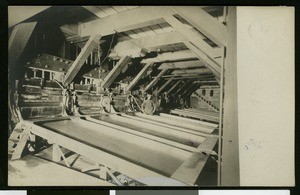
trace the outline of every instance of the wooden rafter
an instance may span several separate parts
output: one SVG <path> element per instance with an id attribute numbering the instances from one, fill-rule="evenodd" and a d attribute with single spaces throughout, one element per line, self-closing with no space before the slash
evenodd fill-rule
<path id="1" fill-rule="evenodd" d="M 152 58 L 146 58 L 141 61 L 141 63 L 147 63 L 151 61 L 157 63 L 161 63 L 165 62 L 167 63 L 165 64 L 170 64 L 166 62 L 185 61 L 191 60 L 195 60 L 199 59 L 197 57 L 192 51 L 188 50 L 182 50 L 178 51 L 172 52 L 167 52 L 159 54 L 156 57 Z"/>
<path id="2" fill-rule="evenodd" d="M 168 94 L 178 86 L 182 81 L 183 80 L 179 80 L 165 93 Z"/>
<path id="3" fill-rule="evenodd" d="M 206 52 L 206 54 L 212 58 L 218 57 L 222 55 L 221 51 L 223 51 L 219 48 L 215 48 L 211 47 L 208 43 L 206 43 L 200 35 L 200 34 L 188 28 L 176 18 L 173 16 L 168 16 L 164 17 L 165 21 L 169 23 L 175 30 L 179 32 L 187 39 L 195 45 L 202 50 Z"/>
<path id="4" fill-rule="evenodd" d="M 131 90 L 136 84 L 143 76 L 146 71 L 155 63 L 152 62 L 150 62 L 146 64 L 143 68 L 138 74 L 139 75 L 135 76 L 135 78 L 131 81 L 127 87 L 127 91 Z"/>
<path id="5" fill-rule="evenodd" d="M 227 29 L 225 25 L 224 25 L 216 19 L 204 11 L 201 7 L 197 6 L 172 6 L 172 9 L 176 11 L 179 15 L 187 21 L 197 29 L 212 40 L 213 41 L 220 46 L 226 46 L 227 44 Z"/>
<path id="6" fill-rule="evenodd" d="M 168 71 L 168 69 L 164 69 L 162 70 L 161 70 L 159 74 L 145 87 L 144 91 L 147 91 L 148 90 L 155 85 L 160 78 Z"/>
<path id="7" fill-rule="evenodd" d="M 186 42 L 185 45 L 192 51 L 196 54 L 199 60 L 207 66 L 215 75 L 218 80 L 220 77 L 220 66 L 213 60 L 207 56 L 204 52 L 200 50 L 191 43 L 190 42 Z"/>
<path id="8" fill-rule="evenodd" d="M 105 88 L 109 87 L 116 78 L 127 64 L 131 61 L 131 57 L 129 56 L 125 56 L 123 57 L 122 57 L 114 67 L 104 79 L 105 80 L 101 83 L 101 87 Z"/>
<path id="9" fill-rule="evenodd" d="M 166 87 L 167 86 L 174 80 L 170 79 L 168 80 L 159 88 L 157 93 L 160 94 Z"/>
<path id="10" fill-rule="evenodd" d="M 63 82 L 63 86 L 64 84 L 65 86 L 71 83 L 83 65 L 85 61 L 89 56 L 91 52 L 99 43 L 99 41 L 101 37 L 100 35 L 92 35 L 87 42 L 76 59 L 73 63 L 71 67 L 68 71 Z"/>

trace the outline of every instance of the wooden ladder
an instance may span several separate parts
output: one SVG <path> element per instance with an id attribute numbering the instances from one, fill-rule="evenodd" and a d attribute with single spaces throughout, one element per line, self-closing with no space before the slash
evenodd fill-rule
<path id="1" fill-rule="evenodd" d="M 20 158 L 28 140 L 29 136 L 29 132 L 28 132 L 21 127 L 23 126 L 19 123 L 18 123 L 11 134 L 8 141 L 8 159 L 15 160 Z"/>

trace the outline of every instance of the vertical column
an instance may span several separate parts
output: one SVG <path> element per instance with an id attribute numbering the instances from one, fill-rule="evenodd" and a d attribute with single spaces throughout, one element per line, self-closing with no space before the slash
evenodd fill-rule
<path id="1" fill-rule="evenodd" d="M 223 131 L 222 153 L 221 174 L 221 186 L 235 186 L 239 185 L 240 181 L 239 166 L 239 154 L 238 131 L 238 112 L 237 89 L 237 60 L 236 53 L 237 55 L 236 40 L 237 35 L 236 32 L 236 7 L 229 7 L 228 13 L 228 17 L 227 28 L 228 28 L 227 53 L 224 66 L 225 70 L 224 79 L 225 80 L 224 87 L 224 101 L 223 108 L 224 106 Z"/>

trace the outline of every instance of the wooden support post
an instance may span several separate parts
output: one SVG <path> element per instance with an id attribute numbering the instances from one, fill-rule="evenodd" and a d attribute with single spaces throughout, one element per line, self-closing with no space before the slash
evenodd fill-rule
<path id="1" fill-rule="evenodd" d="M 130 62 L 131 58 L 130 56 L 125 56 L 123 57 L 122 57 L 109 73 L 104 79 L 105 80 L 101 83 L 101 87 L 105 88 L 109 87 L 116 78 L 121 72 L 128 63 Z"/>
<path id="2" fill-rule="evenodd" d="M 62 159 L 63 159 L 65 164 L 66 164 L 67 167 L 70 167 L 70 165 L 67 160 L 59 145 L 57 144 L 53 144 L 52 159 L 55 162 L 60 162 L 61 160 Z"/>
<path id="3" fill-rule="evenodd" d="M 107 167 L 99 165 L 98 164 L 99 168 L 99 175 L 100 179 L 104 179 L 106 182 L 107 178 L 107 170 L 105 168 Z"/>
<path id="4" fill-rule="evenodd" d="M 68 71 L 63 82 L 64 87 L 65 86 L 68 85 L 72 82 L 76 75 L 79 71 L 80 70 L 84 63 L 88 58 L 91 52 L 99 43 L 99 41 L 101 37 L 100 35 L 92 35 L 87 42 L 77 57 Z"/>
<path id="5" fill-rule="evenodd" d="M 167 91 L 167 95 L 168 94 L 179 85 L 182 81 L 183 80 L 179 80 Z"/>
<path id="6" fill-rule="evenodd" d="M 148 62 L 138 74 L 129 84 L 130 85 L 128 85 L 126 90 L 129 91 L 134 87 L 137 82 L 141 79 L 144 74 L 154 63 L 152 62 Z"/>
<path id="7" fill-rule="evenodd" d="M 144 90 L 145 92 L 156 84 L 157 81 L 166 73 L 168 69 L 165 69 L 161 70 L 161 72 L 148 84 Z"/>
<path id="8" fill-rule="evenodd" d="M 160 94 L 165 87 L 170 84 L 170 83 L 174 80 L 170 79 L 168 81 L 164 83 L 164 85 L 159 88 L 157 93 Z"/>
<path id="9" fill-rule="evenodd" d="M 228 6 L 228 19 L 227 23 L 228 33 L 228 43 L 226 49 L 226 56 L 224 65 L 223 92 L 224 93 L 223 106 L 224 107 L 219 110 L 223 109 L 222 125 L 221 130 L 222 134 L 221 147 L 222 148 L 220 157 L 219 161 L 221 162 L 220 167 L 219 185 L 224 186 L 239 186 L 241 181 L 240 178 L 240 160 L 239 155 L 241 154 L 241 150 L 239 141 L 239 134 L 240 130 L 238 122 L 239 122 L 238 96 L 238 65 L 236 56 L 237 54 L 237 38 L 236 40 L 237 32 L 237 8 L 233 6 Z"/>
<path id="10" fill-rule="evenodd" d="M 61 155 L 59 150 L 60 150 L 58 145 L 57 144 L 53 144 L 52 155 L 52 161 L 56 162 L 60 162 L 61 160 Z"/>

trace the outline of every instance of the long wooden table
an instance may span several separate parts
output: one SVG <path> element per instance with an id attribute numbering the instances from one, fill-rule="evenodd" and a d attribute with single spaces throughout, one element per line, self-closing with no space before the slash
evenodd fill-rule
<path id="1" fill-rule="evenodd" d="M 171 110 L 171 114 L 173 114 L 181 116 L 189 117 L 198 119 L 203 120 L 212 121 L 210 122 L 218 123 L 219 121 L 219 113 L 217 112 L 200 109 L 196 109 L 190 108 L 188 109 L 177 109 Z"/>
<path id="2" fill-rule="evenodd" d="M 213 149 L 217 142 L 217 138 L 208 132 L 204 132 L 194 129 L 196 125 L 186 128 L 166 123 L 159 122 L 155 119 L 150 120 L 141 115 L 135 116 L 124 114 L 100 114 L 102 115 L 88 116 L 84 119 L 77 117 L 71 117 L 48 119 L 43 119 L 35 121 L 24 121 L 24 124 L 31 133 L 48 140 L 49 143 L 52 143 L 77 153 L 114 170 L 122 173 L 134 179 L 147 185 L 193 185 L 203 168 L 208 158 L 209 154 L 214 154 Z M 215 127 L 205 128 L 207 129 L 214 129 Z"/>

